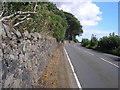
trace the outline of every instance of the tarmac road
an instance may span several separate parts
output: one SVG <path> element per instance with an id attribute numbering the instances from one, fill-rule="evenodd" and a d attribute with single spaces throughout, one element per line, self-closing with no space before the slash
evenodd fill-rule
<path id="1" fill-rule="evenodd" d="M 65 45 L 65 50 L 66 50 L 71 61 L 73 66 L 78 79 L 80 83 L 82 88 L 118 88 L 118 74 L 119 66 L 118 64 L 120 57 L 113 55 L 108 54 L 95 51 L 90 49 L 86 49 L 86 48 L 80 46 L 80 44 L 67 44 L 69 45 Z"/>

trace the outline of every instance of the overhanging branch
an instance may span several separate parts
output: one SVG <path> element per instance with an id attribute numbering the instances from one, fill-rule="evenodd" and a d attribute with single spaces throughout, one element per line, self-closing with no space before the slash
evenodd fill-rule
<path id="1" fill-rule="evenodd" d="M 22 15 L 29 14 L 35 14 L 37 12 L 27 12 L 19 11 L 15 13 L 8 16 L 2 17 L 0 20 L 0 21 L 4 21 L 4 20 L 12 18 L 18 15 Z"/>
<path id="2" fill-rule="evenodd" d="M 29 20 L 33 18 L 28 18 L 24 20 L 17 23 L 12 26 L 15 27 L 24 22 L 27 20 Z"/>

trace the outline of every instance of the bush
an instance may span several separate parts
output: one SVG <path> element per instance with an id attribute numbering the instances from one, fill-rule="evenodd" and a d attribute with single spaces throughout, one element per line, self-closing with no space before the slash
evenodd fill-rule
<path id="1" fill-rule="evenodd" d="M 86 48 L 90 48 L 90 45 L 87 45 Z"/>
<path id="2" fill-rule="evenodd" d="M 88 46 L 89 44 L 90 46 L 90 40 L 88 39 L 82 39 L 81 45 L 84 47 Z"/>
<path id="3" fill-rule="evenodd" d="M 95 37 L 92 33 L 92 37 L 91 40 L 86 39 L 82 39 L 81 46 L 88 48 L 89 48 L 103 52 L 109 53 L 120 56 L 120 38 L 117 34 L 116 36 L 113 32 L 112 35 L 110 32 L 109 36 L 107 36 L 100 38 L 99 42 L 96 37 L 96 35 Z"/>
<path id="4" fill-rule="evenodd" d="M 120 45 L 119 47 L 113 50 L 113 54 L 115 54 L 119 56 L 120 56 Z"/>
<path id="5" fill-rule="evenodd" d="M 77 40 L 79 39 L 77 39 L 72 40 L 76 43 L 80 42 Z"/>
<path id="6" fill-rule="evenodd" d="M 119 47 L 120 45 L 120 39 L 116 34 L 115 36 L 113 32 L 112 36 L 111 33 L 109 37 L 106 37 L 108 36 L 101 38 L 100 39 L 98 43 L 98 45 L 100 48 L 107 49 L 115 49 Z"/>
<path id="7" fill-rule="evenodd" d="M 98 44 L 98 40 L 97 39 L 95 35 L 94 37 L 93 33 L 91 38 L 90 45 L 91 48 L 96 48 Z"/>

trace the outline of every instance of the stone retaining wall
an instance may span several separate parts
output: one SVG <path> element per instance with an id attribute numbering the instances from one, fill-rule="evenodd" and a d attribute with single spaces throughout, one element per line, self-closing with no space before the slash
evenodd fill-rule
<path id="1" fill-rule="evenodd" d="M 11 29 L 6 25 L 0 22 L 0 82 L 1 80 L 0 84 L 1 88 L 33 88 L 36 83 L 37 85 L 37 81 L 47 64 L 51 57 L 53 53 L 56 48 L 57 44 L 56 40 L 52 38 L 42 38 L 40 34 L 36 32 L 32 33 L 28 33 L 26 30 L 24 33 L 20 33 L 18 30 L 12 29 Z"/>

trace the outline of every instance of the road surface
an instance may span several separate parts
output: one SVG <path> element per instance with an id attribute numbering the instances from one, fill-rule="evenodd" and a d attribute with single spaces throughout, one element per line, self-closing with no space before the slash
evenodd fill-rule
<path id="1" fill-rule="evenodd" d="M 118 61 L 119 63 L 118 58 L 120 57 L 108 54 L 95 51 L 90 49 L 86 49 L 86 48 L 80 46 L 80 44 L 67 44 L 69 45 L 65 45 L 65 50 L 66 50 L 71 61 L 73 66 L 78 79 L 80 83 L 82 88 L 118 88 L 118 72 L 119 68 Z"/>

